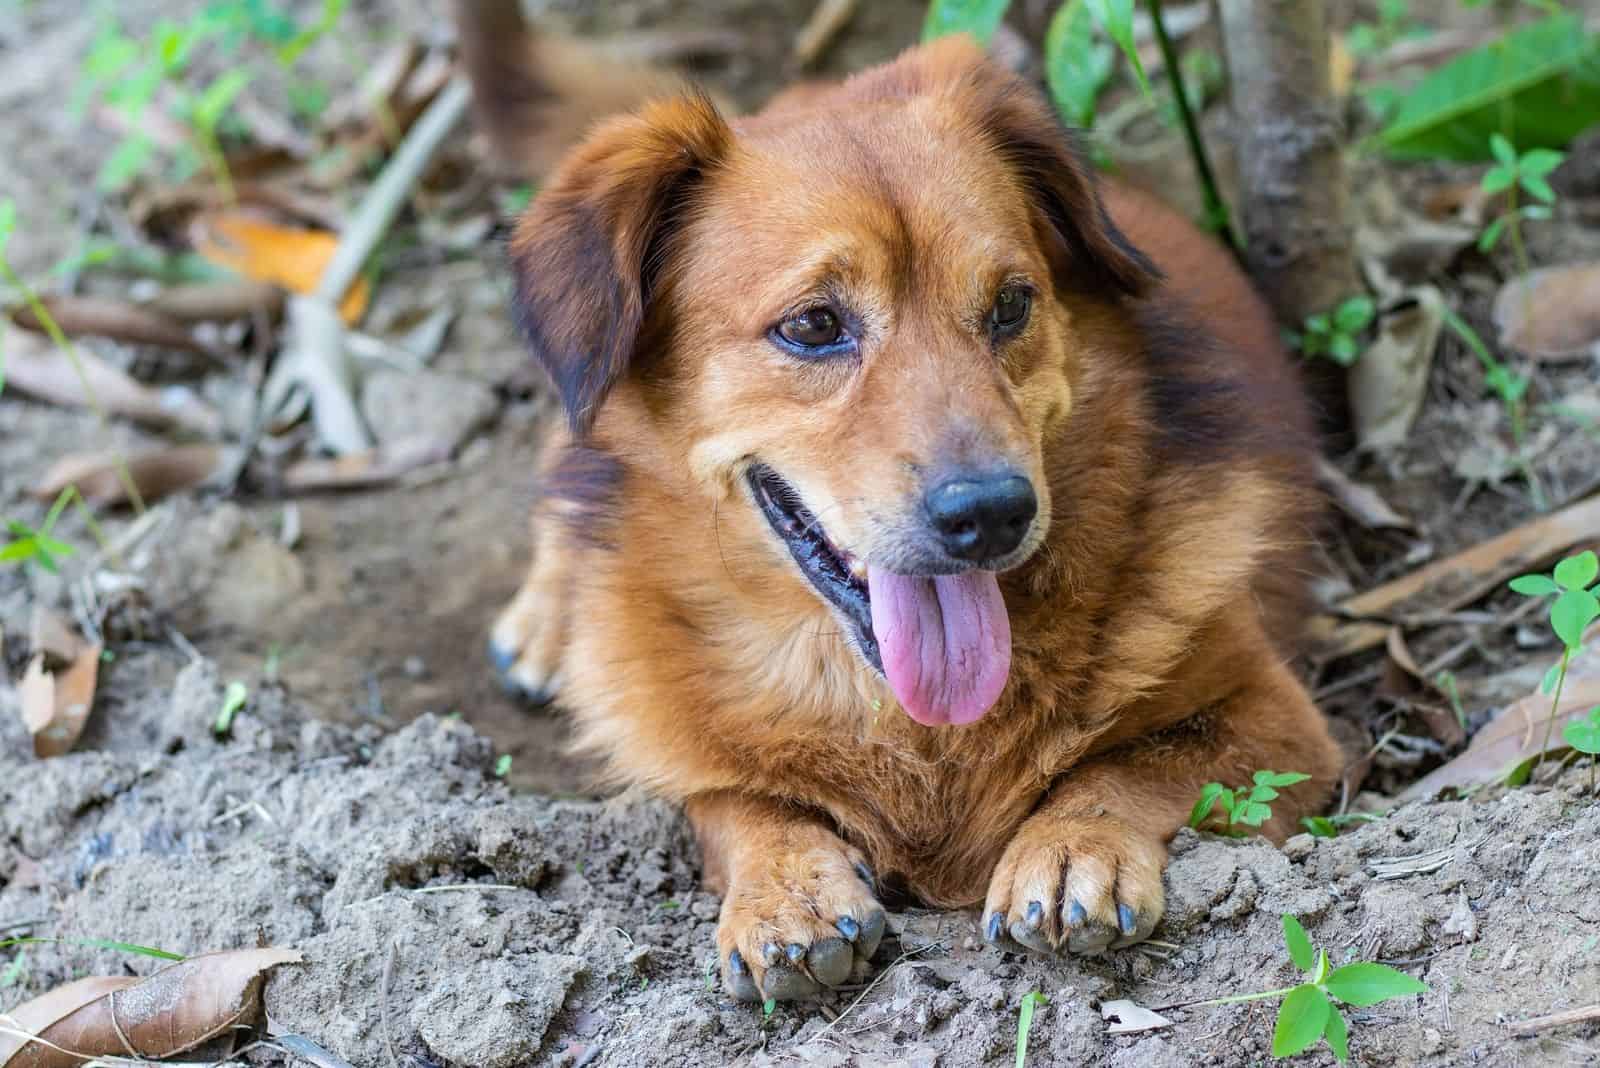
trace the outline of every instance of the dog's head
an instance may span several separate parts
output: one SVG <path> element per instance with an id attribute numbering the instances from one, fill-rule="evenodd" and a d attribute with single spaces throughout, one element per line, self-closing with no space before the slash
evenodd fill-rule
<path id="1" fill-rule="evenodd" d="M 730 126 L 704 98 L 671 99 L 599 128 L 554 176 L 521 222 L 513 242 L 522 324 L 535 353 L 557 385 L 575 432 L 586 433 L 626 399 L 627 418 L 648 418 L 704 486 L 745 501 L 743 533 L 791 556 L 797 569 L 920 723 L 970 723 L 994 704 L 1009 672 L 1010 629 L 995 574 L 1023 563 L 1043 544 L 1053 511 L 1042 464 L 1045 439 L 1070 414 L 1078 369 L 1094 356 L 1081 321 L 1150 286 L 1156 271 L 1107 218 L 1090 173 L 1044 100 L 964 40 L 923 47 L 810 103 Z"/>

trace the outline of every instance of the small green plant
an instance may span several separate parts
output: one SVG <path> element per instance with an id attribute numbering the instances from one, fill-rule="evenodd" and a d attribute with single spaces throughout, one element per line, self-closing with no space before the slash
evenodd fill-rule
<path id="1" fill-rule="evenodd" d="M 1259 770 L 1254 773 L 1252 785 L 1230 788 L 1219 782 L 1205 783 L 1189 817 L 1188 826 L 1198 829 L 1209 822 L 1217 823 L 1220 833 L 1234 837 L 1242 837 L 1250 833 L 1246 828 L 1259 828 L 1272 816 L 1270 803 L 1279 796 L 1279 788 L 1286 788 L 1307 780 L 1311 777 L 1302 773 Z"/>
<path id="2" fill-rule="evenodd" d="M 0 991 L 19 984 L 26 971 L 26 951 L 19 951 L 0 973 Z"/>
<path id="3" fill-rule="evenodd" d="M 1302 817 L 1301 824 L 1307 832 L 1316 837 L 1332 838 L 1337 837 L 1341 828 L 1348 825 L 1360 823 L 1375 822 L 1385 818 L 1384 814 L 1372 813 L 1341 813 L 1330 816 L 1318 816 Z"/>
<path id="4" fill-rule="evenodd" d="M 497 759 L 494 768 L 494 777 L 502 779 L 506 778 L 511 772 L 513 763 L 513 758 L 511 754 L 501 754 Z"/>
<path id="5" fill-rule="evenodd" d="M 1545 673 L 1540 692 L 1552 695 L 1552 703 L 1542 742 L 1530 768 L 1525 760 L 1508 774 L 1507 780 L 1518 786 L 1541 764 L 1549 746 L 1571 660 L 1582 650 L 1584 632 L 1600 615 L 1600 585 L 1594 585 L 1600 576 L 1600 558 L 1592 549 L 1564 559 L 1557 564 L 1551 574 L 1527 574 L 1512 580 L 1509 588 L 1520 594 L 1531 597 L 1555 596 L 1549 611 L 1549 621 L 1553 631 L 1562 644 L 1562 658 Z"/>
<path id="6" fill-rule="evenodd" d="M 227 736 L 231 731 L 234 719 L 247 703 L 249 695 L 248 690 L 243 682 L 233 680 L 226 688 L 222 705 L 216 718 L 213 723 L 213 733 L 220 738 Z"/>
<path id="7" fill-rule="evenodd" d="M 1465 732 L 1467 725 L 1467 715 L 1461 698 L 1456 676 L 1450 670 L 1441 670 L 1434 676 L 1434 685 L 1445 694 L 1450 703 L 1457 721 Z"/>
<path id="8" fill-rule="evenodd" d="M 1564 154 L 1551 149 L 1536 148 L 1520 153 L 1508 138 L 1497 132 L 1490 136 L 1490 145 L 1496 164 L 1485 173 L 1481 182 L 1483 192 L 1490 195 L 1506 194 L 1506 209 L 1483 230 L 1478 243 L 1479 250 L 1487 253 L 1497 246 L 1503 235 L 1509 234 L 1519 272 L 1526 275 L 1530 267 L 1521 225 L 1526 220 L 1548 220 L 1557 195 L 1546 179 L 1565 159 Z M 1523 194 L 1538 203 L 1520 203 Z"/>
<path id="9" fill-rule="evenodd" d="M 1292 914 L 1281 917 L 1286 947 L 1293 965 L 1309 976 L 1309 980 L 1291 987 L 1250 994 L 1228 996 L 1199 1003 L 1206 1006 L 1281 998 L 1271 1049 L 1276 1058 L 1296 1055 L 1324 1038 L 1340 1063 L 1349 1060 L 1349 1027 L 1336 1001 L 1355 1008 L 1366 1008 L 1391 999 L 1427 992 L 1426 985 L 1396 969 L 1379 963 L 1355 962 L 1332 968 L 1326 951 L 1315 948 L 1301 924 Z"/>
<path id="10" fill-rule="evenodd" d="M 1590 710 L 1584 718 L 1571 720 L 1563 727 L 1563 739 L 1573 750 L 1590 756 L 1588 789 L 1591 796 L 1595 791 L 1595 767 L 1596 757 L 1600 755 L 1600 705 Z"/>
<path id="11" fill-rule="evenodd" d="M 1432 31 L 1429 26 L 1411 17 L 1408 0 L 1378 0 L 1375 21 L 1355 23 L 1346 34 L 1345 43 L 1350 53 L 1357 57 L 1370 56 L 1386 50 L 1401 41 L 1428 36 Z"/>
<path id="12" fill-rule="evenodd" d="M 1039 991 L 1032 991 L 1023 996 L 1021 1001 L 1017 1026 L 1015 1068 L 1025 1068 L 1030 1033 L 1036 1008 L 1048 1004 L 1048 997 Z"/>
<path id="13" fill-rule="evenodd" d="M 1371 297 L 1361 294 L 1344 299 L 1331 311 L 1310 316 L 1305 321 L 1302 332 L 1290 334 L 1290 343 L 1308 357 L 1325 357 L 1344 367 L 1352 366 L 1360 357 L 1363 351 L 1361 337 L 1371 325 L 1376 315 L 1376 307 Z"/>

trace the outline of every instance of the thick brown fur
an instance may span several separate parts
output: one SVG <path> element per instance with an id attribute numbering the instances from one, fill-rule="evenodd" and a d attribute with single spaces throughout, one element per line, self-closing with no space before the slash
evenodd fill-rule
<path id="1" fill-rule="evenodd" d="M 526 334 L 564 397 L 572 425 L 550 448 L 529 585 L 497 623 L 493 640 L 519 658 L 512 676 L 572 710 L 580 747 L 601 757 L 611 776 L 684 803 L 701 839 L 707 884 L 726 895 L 718 938 L 727 988 L 742 996 L 800 996 L 861 969 L 882 921 L 866 871 L 931 905 L 983 906 L 982 927 L 1042 950 L 1096 951 L 1146 938 L 1160 917 L 1166 847 L 1205 782 L 1246 783 L 1256 769 L 1309 772 L 1313 780 L 1283 792 L 1264 831 L 1280 839 L 1325 802 L 1341 764 L 1324 722 L 1285 663 L 1313 510 L 1311 419 L 1266 310 L 1223 249 L 1153 198 L 1096 181 L 1041 97 L 962 40 L 945 40 L 821 93 L 813 88 L 750 119 L 728 120 L 703 96 L 674 96 L 597 127 L 549 178 L 511 243 Z M 1025 562 L 1000 576 L 1014 642 L 1009 681 L 995 708 L 970 727 L 924 728 L 902 713 L 883 678 L 863 661 L 753 504 L 743 474 L 755 458 L 784 472 L 840 547 L 876 560 L 928 457 L 983 448 L 1010 456 L 1040 487 L 1039 541 Z M 821 286 L 846 292 L 871 342 L 858 362 L 799 362 L 769 343 L 767 329 Z M 998 285 L 1019 274 L 1039 283 L 1027 332 L 993 352 L 968 327 Z"/>

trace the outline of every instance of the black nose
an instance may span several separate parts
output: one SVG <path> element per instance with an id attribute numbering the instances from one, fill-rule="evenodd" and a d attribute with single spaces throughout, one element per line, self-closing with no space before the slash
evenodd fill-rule
<path id="1" fill-rule="evenodd" d="M 928 493 L 925 500 L 932 526 L 946 551 L 953 557 L 971 561 L 991 560 L 1009 554 L 1021 544 L 1037 512 L 1037 501 L 1031 482 L 1025 477 L 1014 475 L 987 479 L 957 478 L 940 484 Z"/>

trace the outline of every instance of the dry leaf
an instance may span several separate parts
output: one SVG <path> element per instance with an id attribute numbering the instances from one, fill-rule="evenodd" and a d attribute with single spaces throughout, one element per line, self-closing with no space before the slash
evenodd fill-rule
<path id="1" fill-rule="evenodd" d="M 41 302 L 63 332 L 68 336 L 93 335 L 133 344 L 149 345 L 197 354 L 224 363 L 230 354 L 219 348 L 195 339 L 183 325 L 150 308 L 112 298 L 65 296 L 45 297 Z M 22 327 L 44 333 L 44 327 L 31 306 L 24 306 L 13 313 L 13 319 Z"/>
<path id="2" fill-rule="evenodd" d="M 453 452 L 451 442 L 433 437 L 421 436 L 397 440 L 373 449 L 329 459 L 306 459 L 293 464 L 283 474 L 284 489 L 295 492 L 322 490 L 364 488 L 388 483 L 418 468 L 448 460 Z"/>
<path id="3" fill-rule="evenodd" d="M 45 653 L 37 652 L 29 663 L 18 689 L 22 721 L 33 738 L 35 754 L 39 759 L 60 756 L 70 751 L 82 733 L 93 705 L 102 647 L 84 642 L 61 673 L 51 674 L 45 670 Z"/>
<path id="4" fill-rule="evenodd" d="M 209 261 L 253 279 L 279 284 L 296 293 L 313 294 L 338 247 L 338 236 L 328 231 L 285 228 L 238 212 L 218 212 L 198 217 L 193 224 L 193 240 L 197 251 Z M 357 278 L 339 306 L 340 315 L 348 325 L 360 320 L 370 300 L 370 285 L 365 278 Z"/>
<path id="5" fill-rule="evenodd" d="M 1551 712 L 1552 698 L 1543 694 L 1534 694 L 1511 704 L 1475 735 L 1465 751 L 1407 788 L 1399 797 L 1400 801 L 1431 797 L 1443 789 L 1468 787 L 1494 781 L 1503 777 L 1520 762 L 1539 754 Z M 1551 751 L 1567 748 L 1561 736 L 1565 722 L 1583 717 L 1600 702 L 1600 678 L 1573 679 L 1570 674 L 1564 689 L 1556 723 L 1549 731 Z"/>
<path id="6" fill-rule="evenodd" d="M 1422 407 L 1435 352 L 1444 320 L 1443 297 L 1435 287 L 1423 286 L 1403 296 L 1399 305 L 1385 312 L 1379 320 L 1377 338 L 1353 367 L 1348 378 L 1352 417 L 1359 445 L 1373 450 L 1403 444 Z"/>
<path id="7" fill-rule="evenodd" d="M 199 486 L 229 470 L 239 457 L 238 449 L 215 445 L 203 444 L 161 448 L 125 459 L 127 472 L 145 502 L 154 501 L 170 494 Z M 119 454 L 113 453 L 70 454 L 58 460 L 30 491 L 36 498 L 51 501 L 68 486 L 73 486 L 94 507 L 106 507 L 127 503 L 127 494 L 118 468 Z"/>
<path id="8" fill-rule="evenodd" d="M 1600 539 L 1600 494 L 1548 515 L 1541 516 L 1492 539 L 1341 602 L 1337 607 L 1338 617 L 1325 615 L 1313 620 L 1310 628 L 1319 656 L 1327 658 L 1343 656 L 1373 648 L 1385 642 L 1390 622 L 1402 621 L 1406 615 L 1452 611 L 1474 601 L 1507 579 L 1532 570 L 1575 544 Z"/>
<path id="9" fill-rule="evenodd" d="M 1386 643 L 1387 660 L 1379 688 L 1381 694 L 1403 702 L 1421 719 L 1431 735 L 1448 749 L 1455 749 L 1466 741 L 1466 731 L 1433 682 L 1423 674 L 1407 643 L 1402 629 L 1398 626 L 1390 628 Z"/>
<path id="10" fill-rule="evenodd" d="M 1501 345 L 1539 359 L 1554 360 L 1585 356 L 1600 338 L 1600 261 L 1538 270 L 1504 283 L 1496 298 L 1493 313 Z"/>
<path id="11" fill-rule="evenodd" d="M 1138 1033 L 1172 1026 L 1171 1021 L 1157 1013 L 1128 1000 L 1112 1000 L 1101 1004 L 1102 1019 L 1110 1023 L 1108 1034 L 1114 1035 Z"/>
<path id="12" fill-rule="evenodd" d="M 1368 529 L 1391 529 L 1414 530 L 1414 524 L 1388 504 L 1381 495 L 1367 485 L 1353 481 L 1329 461 L 1319 456 L 1317 471 L 1318 482 L 1342 511 Z"/>
<path id="13" fill-rule="evenodd" d="M 261 985 L 266 971 L 287 963 L 299 963 L 304 957 L 295 951 L 268 948 L 212 953 L 184 960 L 143 979 L 85 979 L 22 1005 L 10 1015 L 40 1041 L 24 1043 L 18 1038 L 0 1033 L 0 1068 L 79 1068 L 85 1059 L 100 1056 L 131 1056 L 156 1060 L 190 1051 L 259 1018 Z"/>
<path id="14" fill-rule="evenodd" d="M 158 429 L 181 428 L 206 437 L 217 437 L 223 428 L 220 415 L 188 389 L 179 386 L 155 391 L 86 350 L 79 349 L 77 355 L 95 399 L 108 415 L 121 416 Z M 5 362 L 6 386 L 42 400 L 68 407 L 91 407 L 71 359 L 39 336 L 10 330 L 0 340 Z"/>
<path id="15" fill-rule="evenodd" d="M 29 637 L 29 647 L 35 653 L 43 653 L 51 664 L 66 664 L 76 658 L 83 644 L 66 619 L 57 612 L 40 603 L 36 603 L 30 620 Z"/>

